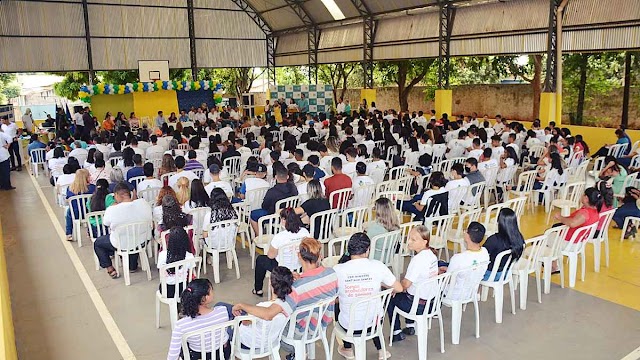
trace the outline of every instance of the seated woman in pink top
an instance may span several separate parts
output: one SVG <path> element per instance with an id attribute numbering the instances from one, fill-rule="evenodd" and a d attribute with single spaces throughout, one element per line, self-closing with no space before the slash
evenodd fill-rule
<path id="1" fill-rule="evenodd" d="M 599 220 L 599 213 L 603 206 L 603 196 L 597 189 L 592 187 L 585 190 L 585 193 L 581 200 L 583 206 L 575 211 L 567 217 L 561 216 L 558 212 L 553 217 L 560 222 L 560 223 L 569 227 L 565 240 L 569 241 L 575 231 L 579 228 L 593 224 Z"/>
<path id="2" fill-rule="evenodd" d="M 612 187 L 612 179 L 605 179 L 597 182 L 594 187 L 601 193 L 603 202 L 602 206 L 599 210 L 599 214 L 606 212 L 613 209 L 614 195 Z M 603 229 L 604 223 L 604 218 L 600 218 L 599 223 L 594 236 L 598 236 Z"/>

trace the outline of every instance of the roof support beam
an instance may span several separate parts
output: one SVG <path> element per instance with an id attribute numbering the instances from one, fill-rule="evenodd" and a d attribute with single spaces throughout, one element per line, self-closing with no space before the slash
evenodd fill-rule
<path id="1" fill-rule="evenodd" d="M 196 46 L 195 35 L 194 12 L 194 7 L 193 0 L 187 0 L 188 29 L 189 37 L 190 51 L 191 77 L 192 81 L 198 81 L 198 72 L 197 59 Z"/>
<path id="2" fill-rule="evenodd" d="M 276 40 L 273 34 L 269 34 L 266 41 L 267 43 L 267 71 L 268 83 L 270 87 L 276 85 L 276 66 L 275 62 L 276 56 Z"/>
<path id="3" fill-rule="evenodd" d="M 320 33 L 318 26 L 310 15 L 304 8 L 302 5 L 305 1 L 301 0 L 285 0 L 285 1 L 302 22 L 307 30 L 308 46 L 308 54 L 309 82 L 313 84 L 317 84 L 318 76 L 317 70 L 318 62 L 317 58 Z"/>
<path id="4" fill-rule="evenodd" d="M 455 14 L 455 9 L 449 0 L 439 0 L 440 11 L 439 12 L 439 35 L 438 39 L 439 45 L 438 68 L 438 89 L 449 89 L 450 71 L 450 43 Z"/>
<path id="5" fill-rule="evenodd" d="M 245 1 L 243 0 L 230 0 L 247 14 L 261 29 L 265 35 L 272 34 L 273 30 L 269 25 L 264 19 L 259 12 Z"/>
<path id="6" fill-rule="evenodd" d="M 543 92 L 553 92 L 556 90 L 556 86 L 558 71 L 557 64 L 558 58 L 557 49 L 557 45 L 558 31 L 557 33 L 558 10 L 561 0 L 549 0 L 550 5 L 549 12 L 548 34 L 546 68 L 546 76 L 543 89 Z"/>
<path id="7" fill-rule="evenodd" d="M 89 85 L 93 85 L 94 81 L 97 81 L 94 68 L 93 64 L 92 51 L 90 30 L 88 10 L 88 4 L 87 0 L 82 0 L 83 15 L 84 21 L 85 36 L 87 57 L 89 73 Z"/>
<path id="8" fill-rule="evenodd" d="M 375 22 L 370 8 L 361 0 L 350 0 L 354 6 L 358 11 L 363 20 L 363 58 L 362 63 L 364 82 L 364 87 L 368 89 L 373 88 L 373 53 L 375 37 Z"/>

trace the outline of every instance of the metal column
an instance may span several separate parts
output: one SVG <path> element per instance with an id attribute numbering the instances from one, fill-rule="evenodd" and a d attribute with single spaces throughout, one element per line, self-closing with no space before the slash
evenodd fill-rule
<path id="1" fill-rule="evenodd" d="M 439 14 L 439 36 L 438 40 L 439 44 L 438 67 L 438 89 L 449 89 L 450 81 L 450 42 L 455 14 L 455 9 L 449 0 L 439 0 L 440 9 Z"/>
<path id="2" fill-rule="evenodd" d="M 87 0 L 82 0 L 83 13 L 84 21 L 85 37 L 86 45 L 87 57 L 89 72 L 89 85 L 93 85 L 93 84 L 96 79 L 95 72 L 93 64 L 92 51 L 90 29 L 89 22 L 88 9 L 88 5 Z"/>
<path id="3" fill-rule="evenodd" d="M 373 52 L 375 37 L 375 23 L 372 12 L 362 0 L 351 0 L 351 2 L 358 11 L 360 16 L 363 18 L 363 56 L 362 63 L 364 82 L 364 87 L 369 89 L 373 88 Z"/>
<path id="4" fill-rule="evenodd" d="M 192 76 L 192 81 L 198 81 L 198 73 L 197 58 L 196 49 L 195 32 L 194 15 L 194 11 L 193 0 L 187 0 L 188 27 L 189 34 L 190 52 L 190 57 Z"/>
<path id="5" fill-rule="evenodd" d="M 543 92 L 556 92 L 557 72 L 557 62 L 558 58 L 557 51 L 557 21 L 558 7 L 560 4 L 560 0 L 550 0 L 549 20 L 548 29 L 547 59 L 546 64 L 546 76 L 543 88 Z"/>

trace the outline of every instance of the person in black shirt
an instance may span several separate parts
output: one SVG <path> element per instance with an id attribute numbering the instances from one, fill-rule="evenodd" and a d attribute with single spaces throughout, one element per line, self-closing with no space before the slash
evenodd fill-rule
<path id="1" fill-rule="evenodd" d="M 274 214 L 276 210 L 275 207 L 277 201 L 290 197 L 298 195 L 297 187 L 293 183 L 288 181 L 289 174 L 286 168 L 281 164 L 274 169 L 276 182 L 275 186 L 271 188 L 266 192 L 261 208 L 252 211 L 250 215 L 251 219 L 251 225 L 255 233 L 258 234 L 258 220 L 263 216 Z"/>
<path id="2" fill-rule="evenodd" d="M 233 146 L 229 146 L 226 152 L 223 153 L 221 158 L 224 164 L 224 160 L 231 157 L 237 157 L 241 156 L 241 155 L 238 150 L 240 148 L 243 146 L 243 141 L 240 139 L 236 139 L 234 142 Z"/>
<path id="3" fill-rule="evenodd" d="M 507 250 L 511 250 L 511 264 L 515 263 L 521 256 L 525 246 L 525 242 L 523 236 L 518 228 L 517 217 L 514 211 L 509 208 L 502 208 L 498 215 L 498 232 L 488 237 L 483 246 L 487 249 L 490 257 L 490 263 L 483 279 L 485 281 L 490 280 L 489 278 L 497 256 L 500 252 Z M 493 281 L 500 278 L 506 264 L 508 256 L 504 256 L 501 261 L 494 279 L 490 279 Z"/>

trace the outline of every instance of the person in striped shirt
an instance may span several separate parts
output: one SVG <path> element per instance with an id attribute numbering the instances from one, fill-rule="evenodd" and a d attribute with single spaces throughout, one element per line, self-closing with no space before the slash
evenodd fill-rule
<path id="1" fill-rule="evenodd" d="M 229 320 L 227 309 L 223 306 L 216 306 L 212 308 L 213 298 L 212 283 L 207 279 L 195 279 L 189 283 L 181 296 L 181 301 L 184 318 L 178 320 L 173 330 L 167 360 L 176 360 L 183 358 L 181 346 L 183 334 L 203 329 L 214 325 L 223 323 Z M 231 352 L 231 348 L 229 344 L 229 336 L 227 332 L 222 332 L 222 334 L 217 335 L 212 339 L 211 333 L 205 334 L 205 349 L 201 349 L 200 336 L 195 336 L 187 338 L 191 359 L 202 359 L 202 351 L 210 354 L 215 351 L 218 356 L 218 349 L 222 346 L 225 359 L 229 359 Z M 211 360 L 211 354 L 206 357 Z"/>

